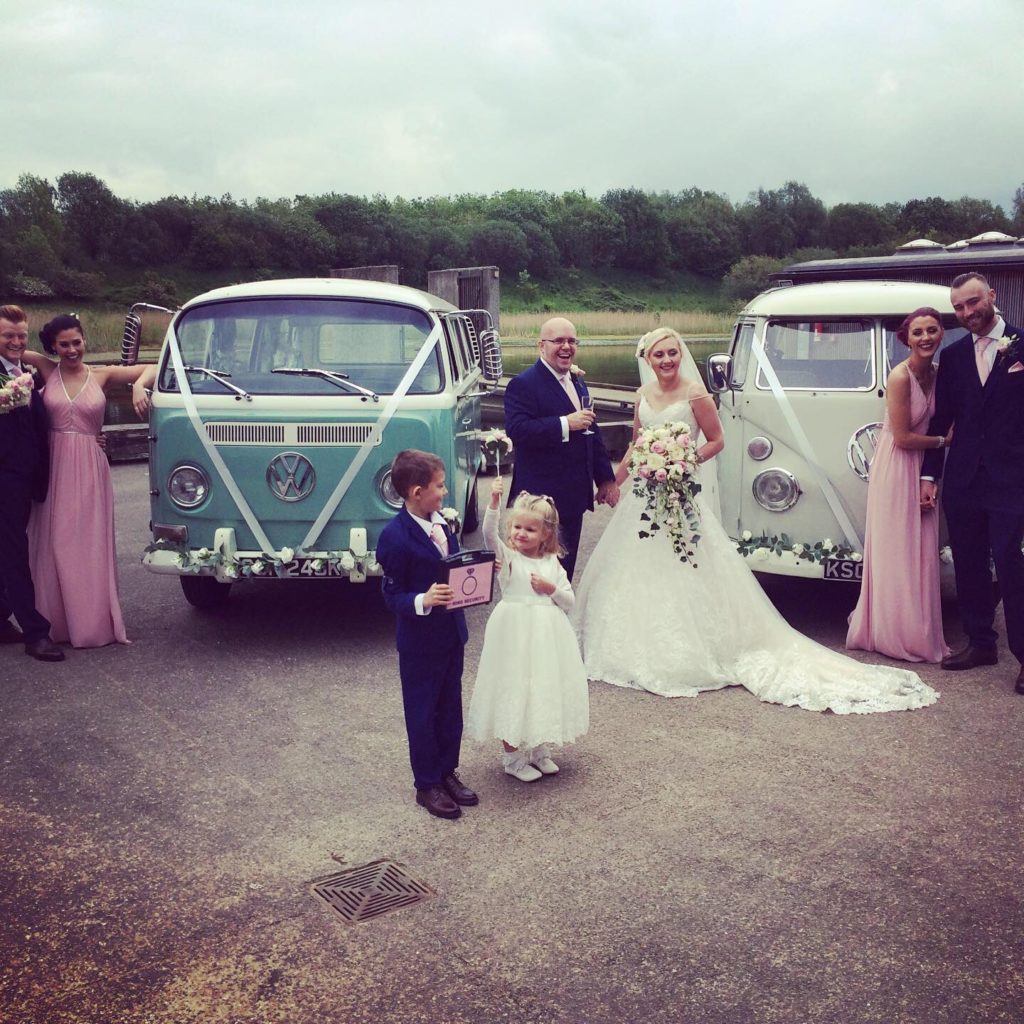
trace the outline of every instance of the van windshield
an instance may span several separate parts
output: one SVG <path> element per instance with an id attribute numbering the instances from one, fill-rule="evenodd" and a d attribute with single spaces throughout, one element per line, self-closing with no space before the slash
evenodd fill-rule
<path id="1" fill-rule="evenodd" d="M 873 333 L 872 323 L 867 320 L 811 321 L 771 320 L 767 325 L 765 335 L 765 351 L 783 389 L 844 390 L 865 391 L 873 388 L 875 377 Z M 767 390 L 770 386 L 763 370 L 759 367 L 756 382 L 758 388 Z"/>
<path id="2" fill-rule="evenodd" d="M 424 311 L 397 304 L 359 300 L 305 298 L 261 298 L 214 303 L 189 309 L 177 323 L 175 329 L 184 364 L 224 374 L 232 384 L 250 394 L 342 395 L 352 393 L 322 376 L 303 376 L 271 372 L 283 368 L 317 369 L 347 376 L 352 383 L 378 394 L 392 394 L 432 330 L 433 322 Z M 439 392 L 443 383 L 440 346 L 436 346 L 409 389 L 409 394 L 427 394 Z M 225 387 L 209 374 L 190 373 L 190 389 L 197 394 L 227 394 Z M 173 368 L 168 358 L 163 365 L 159 388 L 166 391 L 178 391 Z"/>

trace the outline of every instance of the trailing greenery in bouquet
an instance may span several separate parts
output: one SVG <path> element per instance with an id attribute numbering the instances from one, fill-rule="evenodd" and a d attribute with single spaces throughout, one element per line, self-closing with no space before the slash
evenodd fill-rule
<path id="1" fill-rule="evenodd" d="M 504 430 L 496 428 L 485 432 L 481 436 L 481 447 L 485 455 L 494 459 L 497 475 L 501 476 L 501 456 L 503 451 L 507 456 L 513 450 L 513 443 Z"/>
<path id="2" fill-rule="evenodd" d="M 7 376 L 0 373 L 0 414 L 4 414 L 29 405 L 34 384 L 32 376 L 27 372 L 16 376 Z"/>
<path id="3" fill-rule="evenodd" d="M 699 530 L 701 518 L 695 499 L 701 488 L 694 475 L 698 464 L 696 447 L 688 425 L 683 421 L 641 430 L 634 443 L 630 463 L 634 494 L 646 501 L 646 509 L 640 516 L 642 523 L 651 524 L 639 530 L 641 540 L 665 529 L 679 561 L 697 566 L 694 557 L 700 538 Z"/>

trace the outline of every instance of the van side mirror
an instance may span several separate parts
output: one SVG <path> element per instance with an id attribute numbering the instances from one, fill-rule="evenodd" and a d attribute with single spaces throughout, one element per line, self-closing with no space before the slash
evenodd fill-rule
<path id="1" fill-rule="evenodd" d="M 142 320 L 137 311 L 145 309 L 167 313 L 173 315 L 175 311 L 161 306 L 140 302 L 131 306 L 129 311 L 126 315 L 122 338 L 120 364 L 125 365 L 136 365 L 141 342 L 142 328 Z"/>
<path id="2" fill-rule="evenodd" d="M 716 394 L 721 394 L 731 389 L 731 373 L 732 365 L 731 356 L 725 353 L 715 353 L 707 358 L 707 384 L 710 391 Z"/>
<path id="3" fill-rule="evenodd" d="M 481 332 L 479 336 L 481 350 L 480 359 L 481 370 L 485 379 L 492 384 L 496 384 L 500 381 L 503 370 L 503 365 L 500 338 L 497 330 L 492 327 Z"/>

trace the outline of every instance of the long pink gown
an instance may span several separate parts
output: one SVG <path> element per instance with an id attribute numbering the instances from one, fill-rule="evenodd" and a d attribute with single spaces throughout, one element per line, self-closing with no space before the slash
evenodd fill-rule
<path id="1" fill-rule="evenodd" d="M 50 423 L 50 470 L 48 494 L 44 503 L 34 506 L 29 528 L 31 568 L 38 610 L 50 620 L 52 641 L 69 642 L 75 647 L 96 647 L 127 640 L 118 596 L 113 511 L 113 488 L 109 464 L 96 439 L 102 428 L 106 399 L 91 370 L 83 389 L 71 400 L 58 367 L 51 376 L 42 394 Z"/>
<path id="2" fill-rule="evenodd" d="M 939 575 L 938 540 L 938 510 L 923 512 L 919 504 L 922 450 L 902 449 L 895 444 L 887 411 L 869 472 L 863 582 L 857 606 L 850 617 L 846 648 L 877 652 L 906 661 L 939 662 L 949 651 L 943 639 Z M 925 433 L 934 408 L 934 388 L 927 396 L 911 374 L 911 432 Z"/>

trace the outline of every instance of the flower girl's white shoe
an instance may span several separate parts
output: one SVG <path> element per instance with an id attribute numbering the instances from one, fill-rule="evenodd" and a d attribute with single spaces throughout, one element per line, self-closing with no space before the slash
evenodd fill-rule
<path id="1" fill-rule="evenodd" d="M 502 758 L 503 769 L 508 774 L 523 782 L 534 782 L 542 778 L 542 773 L 530 764 L 527 757 L 529 751 L 518 750 L 510 752 L 504 752 Z"/>
<path id="2" fill-rule="evenodd" d="M 528 761 L 544 775 L 553 775 L 559 773 L 559 766 L 551 759 L 549 749 L 547 745 L 542 745 L 532 749 Z"/>

